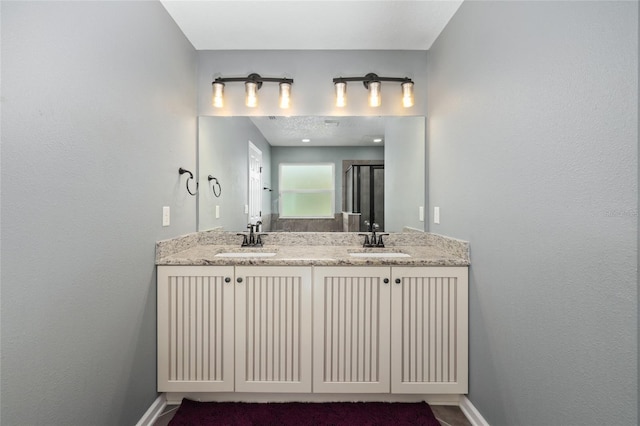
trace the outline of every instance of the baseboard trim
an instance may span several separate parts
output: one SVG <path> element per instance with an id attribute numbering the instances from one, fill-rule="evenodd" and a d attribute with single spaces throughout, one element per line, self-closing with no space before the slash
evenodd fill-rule
<path id="1" fill-rule="evenodd" d="M 196 392 L 192 393 L 186 392 L 166 392 L 166 404 L 171 405 L 179 405 L 183 398 L 199 401 L 214 401 L 266 402 L 333 402 L 372 401 L 399 402 L 414 402 L 425 401 L 430 404 L 445 405 L 459 405 L 461 394 L 371 394 L 351 393 L 347 394 L 323 393 L 254 393 L 232 392 Z"/>
<path id="2" fill-rule="evenodd" d="M 473 426 L 490 426 L 489 424 L 475 407 L 467 397 L 463 395 L 460 399 L 460 408 Z"/>
<path id="3" fill-rule="evenodd" d="M 159 395 L 149 408 L 147 410 L 142 417 L 137 423 L 136 426 L 152 426 L 158 418 L 162 413 L 167 404 L 166 397 L 164 393 Z"/>

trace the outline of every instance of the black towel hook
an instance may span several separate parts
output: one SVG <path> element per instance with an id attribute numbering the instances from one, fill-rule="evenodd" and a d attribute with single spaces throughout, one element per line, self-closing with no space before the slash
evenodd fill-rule
<path id="1" fill-rule="evenodd" d="M 189 177 L 186 182 L 186 188 L 189 194 L 193 196 L 195 196 L 198 192 L 198 188 L 199 184 L 200 183 L 196 182 L 196 191 L 192 193 L 189 187 L 189 181 L 194 180 L 194 177 L 192 172 L 181 167 L 179 169 L 179 174 L 181 175 L 187 173 L 188 173 Z"/>
<path id="2" fill-rule="evenodd" d="M 217 178 L 216 178 L 211 175 L 208 176 L 208 181 L 211 182 L 212 180 L 215 181 L 212 185 L 212 191 L 215 197 L 220 197 L 221 193 L 221 186 Z M 218 190 L 216 193 L 216 188 L 215 190 L 216 184 L 218 186 Z"/>

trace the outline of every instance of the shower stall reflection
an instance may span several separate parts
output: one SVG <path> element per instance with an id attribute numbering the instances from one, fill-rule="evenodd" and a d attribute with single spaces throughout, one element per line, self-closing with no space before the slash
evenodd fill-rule
<path id="1" fill-rule="evenodd" d="M 367 223 L 371 224 L 375 223 L 379 225 L 379 231 L 384 231 L 384 164 L 366 165 L 361 165 L 353 164 L 345 171 L 344 181 L 346 188 L 345 206 L 347 212 L 360 214 L 360 231 L 369 231 Z"/>

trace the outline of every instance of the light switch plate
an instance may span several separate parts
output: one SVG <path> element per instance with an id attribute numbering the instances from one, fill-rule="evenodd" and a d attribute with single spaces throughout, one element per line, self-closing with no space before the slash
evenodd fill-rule
<path id="1" fill-rule="evenodd" d="M 170 225 L 170 208 L 169 206 L 165 206 L 163 207 L 162 226 L 165 227 Z"/>

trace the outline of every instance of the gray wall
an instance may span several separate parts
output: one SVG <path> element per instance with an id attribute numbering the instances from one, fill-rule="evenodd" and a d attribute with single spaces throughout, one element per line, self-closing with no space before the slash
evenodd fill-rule
<path id="1" fill-rule="evenodd" d="M 244 214 L 244 206 L 248 204 L 248 142 L 250 141 L 262 151 L 263 165 L 263 186 L 269 186 L 271 179 L 271 146 L 248 117 L 210 117 L 204 116 L 199 118 L 199 132 L 198 136 L 200 181 L 202 186 L 199 196 L 199 205 L 198 230 L 206 230 L 218 227 L 231 231 L 245 231 L 249 220 L 248 214 Z M 209 174 L 216 177 L 222 188 L 220 197 L 214 197 L 211 186 L 207 187 Z M 263 190 L 262 210 L 264 215 L 271 213 L 271 193 Z M 215 218 L 215 206 L 220 206 L 220 218 Z"/>
<path id="2" fill-rule="evenodd" d="M 121 425 L 134 424 L 156 398 L 155 241 L 195 231 L 195 197 L 188 196 L 177 170 L 180 166 L 195 169 L 197 55 L 159 2 L 1 2 L 2 53 L 1 244 L 2 423 L 9 425 Z M 171 227 L 161 227 L 162 206 L 171 206 Z"/>
<path id="3" fill-rule="evenodd" d="M 637 425 L 637 230 L 638 2 L 465 2 L 428 53 L 430 204 L 441 208 L 441 225 L 430 225 L 431 231 L 471 241 L 470 296 L 470 399 L 491 425 Z"/>

